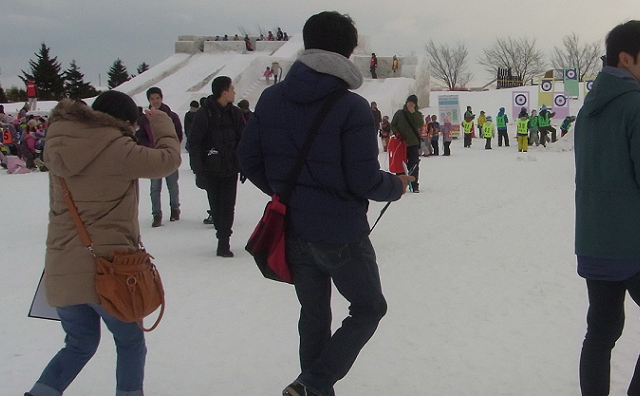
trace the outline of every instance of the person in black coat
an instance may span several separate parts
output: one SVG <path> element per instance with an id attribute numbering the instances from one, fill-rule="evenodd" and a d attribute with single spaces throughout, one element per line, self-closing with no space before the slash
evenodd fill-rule
<path id="1" fill-rule="evenodd" d="M 238 176 L 240 168 L 236 156 L 236 150 L 244 124 L 240 109 L 233 105 L 235 98 L 235 91 L 231 79 L 226 76 L 221 76 L 214 79 L 212 83 L 212 94 L 203 101 L 203 105 L 196 113 L 191 126 L 189 141 L 189 147 L 190 165 L 196 177 L 196 185 L 207 192 L 210 207 L 209 216 L 202 222 L 214 225 L 218 242 L 217 255 L 223 257 L 233 257 L 230 247 L 230 239 L 234 217 Z"/>

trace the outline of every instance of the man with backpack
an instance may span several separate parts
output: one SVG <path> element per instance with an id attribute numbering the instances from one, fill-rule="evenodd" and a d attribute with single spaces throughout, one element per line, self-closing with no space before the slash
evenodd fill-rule
<path id="1" fill-rule="evenodd" d="M 230 77 L 220 76 L 214 79 L 212 83 L 212 94 L 203 101 L 203 105 L 197 111 L 191 126 L 191 130 L 189 138 L 189 148 L 190 166 L 195 174 L 197 186 L 207 192 L 209 203 L 209 216 L 202 222 L 214 225 L 218 242 L 216 255 L 229 258 L 234 256 L 230 249 L 230 239 L 234 217 L 236 199 L 238 175 L 240 170 L 236 156 L 236 150 L 244 124 L 240 109 L 233 104 L 235 99 L 235 90 Z"/>

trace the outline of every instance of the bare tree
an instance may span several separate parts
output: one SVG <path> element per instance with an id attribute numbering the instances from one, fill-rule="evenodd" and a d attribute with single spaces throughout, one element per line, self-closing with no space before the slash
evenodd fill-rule
<path id="1" fill-rule="evenodd" d="M 562 41 L 565 48 L 560 48 L 555 46 L 552 55 L 552 63 L 553 67 L 559 69 L 572 68 L 574 67 L 579 69 L 579 81 L 583 81 L 585 76 L 595 76 L 600 69 L 601 65 L 600 58 L 603 52 L 602 46 L 600 41 L 596 41 L 591 43 L 582 43 L 579 35 L 574 32 L 570 35 L 564 36 Z"/>
<path id="2" fill-rule="evenodd" d="M 448 44 L 437 45 L 430 39 L 425 48 L 430 58 L 429 63 L 433 77 L 445 83 L 450 90 L 465 87 L 467 83 L 471 80 L 472 75 L 468 70 L 468 50 L 465 43 L 460 41 L 453 47 Z"/>
<path id="3" fill-rule="evenodd" d="M 499 68 L 511 69 L 513 75 L 524 82 L 528 81 L 537 75 L 542 74 L 545 70 L 546 64 L 543 52 L 536 47 L 536 40 L 524 37 L 522 38 L 497 38 L 495 43 L 483 50 L 484 54 L 477 60 L 492 76 L 496 76 L 497 72 Z"/>
<path id="4" fill-rule="evenodd" d="M 256 25 L 256 28 L 258 32 L 258 36 L 262 34 L 266 39 L 267 33 L 267 29 L 261 25 Z"/>

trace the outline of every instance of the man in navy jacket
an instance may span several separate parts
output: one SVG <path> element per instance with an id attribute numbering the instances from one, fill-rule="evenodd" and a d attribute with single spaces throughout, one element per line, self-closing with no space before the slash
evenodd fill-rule
<path id="1" fill-rule="evenodd" d="M 333 396 L 333 385 L 346 375 L 361 349 L 373 334 L 387 307 L 382 291 L 374 250 L 369 239 L 369 225 L 367 219 L 368 200 L 396 201 L 405 193 L 410 176 L 397 176 L 380 170 L 374 121 L 367 100 L 350 91 L 338 100 L 325 119 L 312 146 L 287 208 L 287 259 L 292 271 L 297 294 L 302 308 L 299 321 L 301 374 L 282 393 L 286 396 Z M 363 83 L 363 76 L 348 58 L 357 44 L 357 30 L 348 16 L 333 12 L 323 12 L 309 18 L 303 29 L 305 51 L 294 64 L 283 82 L 266 89 L 257 103 L 254 115 L 244 129 L 238 149 L 238 156 L 244 175 L 267 195 L 282 191 L 317 113 L 330 93 L 348 88 L 356 89 Z M 332 279 L 338 291 L 350 302 L 350 314 L 335 333 L 331 334 L 330 284 Z"/>

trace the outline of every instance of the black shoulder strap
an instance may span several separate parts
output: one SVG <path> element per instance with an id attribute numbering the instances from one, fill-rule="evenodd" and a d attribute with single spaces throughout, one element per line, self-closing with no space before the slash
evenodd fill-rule
<path id="1" fill-rule="evenodd" d="M 349 91 L 346 89 L 341 89 L 331 93 L 326 99 L 315 119 L 310 129 L 304 145 L 298 156 L 297 160 L 287 180 L 284 188 L 280 195 L 280 201 L 286 205 L 295 187 L 296 183 L 299 178 L 315 138 L 322 124 L 328 113 L 337 101 Z"/>
<path id="2" fill-rule="evenodd" d="M 416 127 L 408 116 L 404 110 L 402 110 L 403 114 L 409 125 L 412 130 L 418 139 L 419 142 L 421 139 Z"/>

